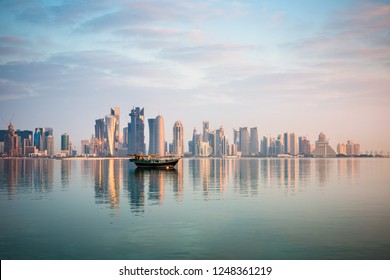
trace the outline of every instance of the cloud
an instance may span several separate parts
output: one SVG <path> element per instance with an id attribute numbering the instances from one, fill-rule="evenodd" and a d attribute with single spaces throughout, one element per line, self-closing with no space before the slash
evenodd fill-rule
<path id="1" fill-rule="evenodd" d="M 31 43 L 29 41 L 19 37 L 15 36 L 1 36 L 0 39 L 0 44 L 5 45 L 14 45 L 18 46 L 23 45 L 27 45 Z"/>
<path id="2" fill-rule="evenodd" d="M 248 45 L 232 44 L 210 44 L 208 45 L 200 45 L 167 49 L 160 51 L 159 57 L 170 60 L 175 61 L 195 63 L 195 64 L 204 63 L 205 66 L 211 63 L 222 62 L 228 63 L 236 60 L 240 58 L 246 52 L 252 49 L 252 47 Z"/>
<path id="3" fill-rule="evenodd" d="M 367 63 L 367 61 L 376 60 L 377 62 L 390 60 L 390 54 L 389 50 L 390 42 L 390 5 L 377 3 L 363 3 L 354 8 L 343 10 L 336 13 L 332 19 L 318 36 L 306 39 L 296 44 L 295 48 L 304 52 L 309 55 L 327 59 L 348 60 L 352 59 L 356 61 Z"/>
<path id="4" fill-rule="evenodd" d="M 19 84 L 15 83 L 11 81 L 4 80 L 0 80 L 0 100 L 4 101 L 6 100 L 19 99 L 36 96 L 39 94 L 29 87 L 25 87 Z"/>

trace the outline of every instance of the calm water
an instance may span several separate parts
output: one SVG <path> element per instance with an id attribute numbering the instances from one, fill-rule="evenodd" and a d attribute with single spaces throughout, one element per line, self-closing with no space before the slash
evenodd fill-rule
<path id="1" fill-rule="evenodd" d="M 139 170 L 125 160 L 60 160 L 38 159 L 2 159 L 0 163 L 0 259 L 390 259 L 390 159 L 183 159 L 175 171 L 155 170 Z"/>

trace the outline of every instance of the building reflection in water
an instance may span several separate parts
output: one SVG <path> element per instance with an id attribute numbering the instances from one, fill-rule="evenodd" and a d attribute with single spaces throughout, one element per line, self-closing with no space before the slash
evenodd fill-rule
<path id="1" fill-rule="evenodd" d="M 120 178 L 123 178 L 123 161 L 119 160 L 109 159 L 104 160 L 97 160 L 93 161 L 93 170 L 95 186 L 95 199 L 97 204 L 107 204 L 112 208 L 119 209 L 120 189 Z"/>
<path id="2" fill-rule="evenodd" d="M 53 191 L 53 177 L 54 171 L 53 160 L 49 159 L 1 159 L 0 162 L 1 192 L 6 191 L 11 196 L 8 198 L 12 198 L 12 195 L 18 192 L 33 193 L 41 194 Z M 43 196 L 37 198 L 43 198 Z"/>
<path id="3" fill-rule="evenodd" d="M 257 196 L 260 188 L 278 188 L 287 194 L 294 194 L 298 191 L 303 191 L 315 181 L 321 186 L 325 186 L 329 184 L 330 177 L 334 175 L 334 168 L 338 169 L 339 177 L 355 178 L 360 171 L 360 159 L 321 159 L 299 158 L 275 158 L 261 159 L 257 158 L 247 159 L 222 159 L 206 158 L 204 159 L 189 159 L 188 164 L 194 191 L 198 191 L 202 190 L 205 196 L 214 192 L 225 192 L 228 186 L 232 186 L 233 190 L 242 196 Z"/>
<path id="4" fill-rule="evenodd" d="M 71 181 L 72 162 L 71 160 L 70 160 L 65 159 L 61 160 L 61 183 L 63 190 L 67 189 L 69 188 L 69 184 Z"/>
<path id="5" fill-rule="evenodd" d="M 127 183 L 128 181 L 128 189 L 127 187 L 129 198 L 131 211 L 135 213 L 144 213 L 146 202 L 149 205 L 159 205 L 163 203 L 165 198 L 166 187 L 168 187 L 173 193 L 176 200 L 180 201 L 182 198 L 183 189 L 182 166 L 178 165 L 175 169 L 171 170 L 159 169 L 129 169 Z"/>
<path id="6" fill-rule="evenodd" d="M 191 173 L 193 190 L 197 192 L 201 190 L 206 199 L 210 193 L 221 193 L 225 192 L 227 187 L 228 171 L 229 165 L 231 160 L 227 159 L 211 158 L 199 158 L 195 159 L 188 160 L 188 167 Z"/>

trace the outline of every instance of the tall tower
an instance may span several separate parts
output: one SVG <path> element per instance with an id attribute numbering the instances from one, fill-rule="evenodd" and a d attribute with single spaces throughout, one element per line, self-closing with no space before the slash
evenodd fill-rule
<path id="1" fill-rule="evenodd" d="M 69 151 L 70 147 L 69 135 L 66 133 L 65 133 L 61 135 L 61 151 Z"/>
<path id="2" fill-rule="evenodd" d="M 208 142 L 209 140 L 209 122 L 207 121 L 203 121 L 203 142 Z"/>
<path id="3" fill-rule="evenodd" d="M 166 155 L 165 154 L 165 144 L 164 125 L 164 121 L 163 116 L 159 115 L 154 119 L 148 119 L 149 127 L 149 154 L 156 154 L 162 156 Z"/>
<path id="4" fill-rule="evenodd" d="M 106 129 L 107 137 L 108 151 L 108 155 L 111 156 L 115 156 L 115 134 L 116 122 L 116 118 L 112 115 L 108 115 L 105 117 Z"/>
<path id="5" fill-rule="evenodd" d="M 114 116 L 115 120 L 115 124 L 114 139 L 114 148 L 116 154 L 117 152 L 119 147 L 120 133 L 120 128 L 119 130 L 120 124 L 120 111 L 119 107 L 115 107 L 113 110 L 111 107 L 111 115 Z"/>
<path id="6" fill-rule="evenodd" d="M 48 135 L 47 137 L 46 135 L 47 147 L 47 155 L 49 156 L 53 156 L 54 154 L 54 136 L 52 135 Z"/>
<path id="7" fill-rule="evenodd" d="M 247 156 L 250 154 L 249 151 L 249 133 L 247 127 L 240 127 L 239 131 L 240 145 L 241 155 L 243 156 Z"/>
<path id="8" fill-rule="evenodd" d="M 144 123 L 144 118 L 145 120 L 144 112 L 144 108 L 141 109 L 138 107 L 132 109 L 130 114 L 129 115 L 131 119 L 131 121 L 128 125 L 128 153 L 131 154 L 145 154 L 145 150 Z"/>
<path id="9" fill-rule="evenodd" d="M 95 137 L 97 140 L 96 147 L 97 145 L 97 153 L 98 155 L 102 155 L 103 151 L 104 141 L 104 132 L 105 128 L 104 119 L 102 118 L 100 119 L 96 119 L 95 122 Z"/>
<path id="10" fill-rule="evenodd" d="M 149 145 L 148 154 L 155 154 L 156 152 L 156 131 L 156 119 L 148 119 L 149 131 Z"/>
<path id="11" fill-rule="evenodd" d="M 15 133 L 13 125 L 11 123 L 8 125 L 8 129 L 4 137 L 4 152 L 6 153 L 11 157 L 18 156 L 18 150 L 19 152 L 18 145 L 18 135 Z"/>
<path id="12" fill-rule="evenodd" d="M 259 152 L 259 145 L 258 132 L 257 127 L 254 127 L 250 129 L 250 154 L 253 155 L 257 156 Z"/>
<path id="13" fill-rule="evenodd" d="M 44 149 L 44 128 L 35 128 L 34 137 L 34 145 L 39 151 L 43 151 Z"/>
<path id="14" fill-rule="evenodd" d="M 290 133 L 290 154 L 293 155 L 297 155 L 298 153 L 298 144 L 297 137 L 295 133 Z"/>
<path id="15" fill-rule="evenodd" d="M 156 143 L 156 154 L 163 156 L 165 155 L 165 143 L 164 120 L 162 116 L 160 115 L 159 114 L 156 118 L 156 139 L 155 137 Z"/>
<path id="16" fill-rule="evenodd" d="M 182 122 L 180 121 L 176 121 L 173 128 L 173 151 L 175 154 L 182 155 L 184 152 L 183 126 Z"/>
<path id="17" fill-rule="evenodd" d="M 287 132 L 285 133 L 284 134 L 284 142 L 283 140 L 284 146 L 284 151 L 282 151 L 286 154 L 290 154 L 291 152 L 291 139 L 290 134 L 291 133 Z"/>
<path id="18" fill-rule="evenodd" d="M 233 129 L 233 140 L 234 138 L 233 144 L 237 146 L 238 150 L 239 152 L 240 150 L 239 141 L 239 137 L 240 135 L 239 130 L 237 130 Z"/>

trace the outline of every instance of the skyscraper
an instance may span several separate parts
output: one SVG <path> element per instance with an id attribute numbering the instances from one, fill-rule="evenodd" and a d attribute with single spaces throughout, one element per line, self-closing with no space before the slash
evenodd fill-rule
<path id="1" fill-rule="evenodd" d="M 298 144 L 297 137 L 295 133 L 290 133 L 290 154 L 293 155 L 297 155 L 298 153 Z"/>
<path id="2" fill-rule="evenodd" d="M 116 120 L 115 116 L 111 115 L 107 115 L 105 118 L 106 127 L 107 139 L 108 150 L 107 152 L 109 156 L 115 156 L 115 134 L 116 124 Z"/>
<path id="3" fill-rule="evenodd" d="M 207 121 L 203 121 L 203 142 L 208 142 L 209 140 L 209 122 Z"/>
<path id="4" fill-rule="evenodd" d="M 4 137 L 4 151 L 8 156 L 12 157 L 17 156 L 19 155 L 18 142 L 18 135 L 15 133 L 13 125 L 10 123 L 8 126 L 8 130 Z"/>
<path id="5" fill-rule="evenodd" d="M 54 154 L 54 137 L 53 135 L 50 135 L 46 136 L 47 153 L 48 156 L 53 156 Z"/>
<path id="6" fill-rule="evenodd" d="M 156 119 L 148 119 L 149 131 L 149 143 L 148 154 L 156 154 L 156 131 Z"/>
<path id="7" fill-rule="evenodd" d="M 105 126 L 104 119 L 102 118 L 100 119 L 96 119 L 95 122 L 95 138 L 97 139 L 96 143 L 97 151 L 96 151 L 98 155 L 102 155 L 103 154 L 104 140 L 104 134 Z"/>
<path id="8" fill-rule="evenodd" d="M 173 153 L 175 154 L 182 155 L 184 152 L 184 141 L 183 136 L 184 134 L 183 129 L 183 125 L 181 121 L 176 121 L 173 128 Z"/>
<path id="9" fill-rule="evenodd" d="M 44 128 L 35 128 L 34 137 L 34 145 L 39 151 L 43 151 L 44 149 Z"/>
<path id="10" fill-rule="evenodd" d="M 111 107 L 111 115 L 114 116 L 115 120 L 114 138 L 114 148 L 115 154 L 116 156 L 119 148 L 120 132 L 119 126 L 120 128 L 120 112 L 119 107 L 115 107 L 113 110 Z"/>
<path id="11" fill-rule="evenodd" d="M 237 146 L 238 147 L 238 151 L 240 151 L 239 142 L 239 134 L 240 136 L 239 130 L 237 130 L 233 129 L 233 144 Z"/>
<path id="12" fill-rule="evenodd" d="M 301 136 L 303 137 L 299 137 L 299 154 L 308 155 L 310 154 L 310 140 L 305 136 Z"/>
<path id="13" fill-rule="evenodd" d="M 131 119 L 131 121 L 128 125 L 128 153 L 131 154 L 145 154 L 145 148 L 144 125 L 144 118 L 145 120 L 144 112 L 144 108 L 141 109 L 138 107 L 132 109 L 130 114 L 129 115 Z"/>
<path id="14" fill-rule="evenodd" d="M 262 156 L 269 156 L 270 154 L 270 138 L 265 136 L 264 136 L 261 142 L 261 151 L 260 151 Z"/>
<path id="15" fill-rule="evenodd" d="M 162 156 L 166 155 L 165 154 L 165 140 L 164 125 L 164 121 L 163 116 L 159 115 L 154 119 L 150 119 L 148 120 L 149 124 L 149 154 L 156 154 Z"/>
<path id="16" fill-rule="evenodd" d="M 250 155 L 252 155 L 257 156 L 259 152 L 259 143 L 257 127 L 254 127 L 250 129 Z"/>
<path id="17" fill-rule="evenodd" d="M 284 133 L 283 143 L 284 145 L 284 151 L 282 151 L 286 154 L 290 154 L 291 152 L 291 139 L 290 134 L 291 133 L 288 132 Z"/>
<path id="18" fill-rule="evenodd" d="M 69 135 L 66 133 L 65 133 L 61 135 L 61 151 L 69 151 L 70 147 Z"/>
<path id="19" fill-rule="evenodd" d="M 240 148 L 241 154 L 242 156 L 246 156 L 250 155 L 249 150 L 249 141 L 250 143 L 249 134 L 247 127 L 241 127 L 239 128 Z"/>

